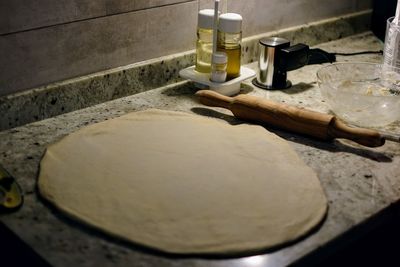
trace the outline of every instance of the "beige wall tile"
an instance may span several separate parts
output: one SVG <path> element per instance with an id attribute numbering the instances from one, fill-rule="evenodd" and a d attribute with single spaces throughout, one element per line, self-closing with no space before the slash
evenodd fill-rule
<path id="1" fill-rule="evenodd" d="M 46 0 L 4 0 L 0 2 L 0 34 L 22 31 L 42 27 L 84 19 L 92 17 L 96 17 L 105 15 L 105 6 L 103 0 L 96 1 L 86 0 L 66 0 L 62 1 Z"/>
<path id="2" fill-rule="evenodd" d="M 247 36 L 269 31 L 280 29 L 295 25 L 307 23 L 326 18 L 351 13 L 357 11 L 355 3 L 361 1 L 343 0 L 327 0 L 323 1 L 317 0 L 301 0 L 296 1 L 286 0 L 248 0 L 246 4 L 239 0 L 231 0 L 229 7 L 233 12 L 242 12 L 246 18 L 243 26 L 245 30 L 244 35 Z M 255 6 L 259 8 L 251 8 Z"/>
<path id="3" fill-rule="evenodd" d="M 196 0 L 94 0 L 29 0 L 2 0 L 0 3 L 0 34 L 4 34 L 60 24 L 66 23 L 120 13 L 122 13 L 155 7 L 193 1 Z"/>
<path id="4" fill-rule="evenodd" d="M 221 0 L 222 5 L 227 4 L 227 11 L 241 14 L 243 18 L 243 35 L 244 37 L 293 26 L 335 16 L 342 15 L 362 10 L 367 9 L 372 7 L 372 0 L 285 0 Z M 200 8 L 213 8 L 213 0 L 199 0 Z"/>
<path id="5" fill-rule="evenodd" d="M 21 90 L 34 87 L 51 82 L 90 73 L 182 51 L 194 49 L 195 45 L 195 34 L 197 6 L 197 2 L 181 3 L 177 9 L 176 5 L 149 9 L 74 23 L 56 26 L 33 31 L 29 31 L 0 37 L 0 96 L 17 90 Z"/>
<path id="6" fill-rule="evenodd" d="M 174 4 L 194 1 L 196 0 L 117 0 L 119 1 L 113 0 L 104 0 L 106 4 L 107 15 L 108 14 L 112 14 L 124 12 L 137 10 L 155 7 L 159 7 Z"/>

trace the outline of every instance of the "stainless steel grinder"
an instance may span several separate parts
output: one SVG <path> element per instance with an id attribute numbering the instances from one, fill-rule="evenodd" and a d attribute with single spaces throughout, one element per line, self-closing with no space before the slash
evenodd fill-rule
<path id="1" fill-rule="evenodd" d="M 287 78 L 287 71 L 295 70 L 307 64 L 309 56 L 309 47 L 304 44 L 297 44 L 291 47 L 289 40 L 278 37 L 271 37 L 260 39 L 259 44 L 259 59 L 257 77 L 253 80 L 253 84 L 258 87 L 265 89 L 283 89 L 291 87 L 291 82 Z"/>

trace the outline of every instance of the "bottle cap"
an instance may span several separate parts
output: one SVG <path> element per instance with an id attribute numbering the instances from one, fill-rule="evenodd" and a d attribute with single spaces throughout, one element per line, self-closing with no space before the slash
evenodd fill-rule
<path id="1" fill-rule="evenodd" d="M 226 13 L 219 16 L 219 29 L 221 32 L 232 33 L 237 33 L 241 32 L 242 24 L 242 16 L 238 14 L 234 13 Z"/>
<path id="2" fill-rule="evenodd" d="M 212 63 L 219 64 L 226 64 L 227 62 L 227 54 L 223 52 L 217 52 L 212 55 Z"/>
<path id="3" fill-rule="evenodd" d="M 204 10 L 200 10 L 198 14 L 198 28 L 212 29 L 213 27 L 214 13 L 214 9 L 202 9 Z"/>

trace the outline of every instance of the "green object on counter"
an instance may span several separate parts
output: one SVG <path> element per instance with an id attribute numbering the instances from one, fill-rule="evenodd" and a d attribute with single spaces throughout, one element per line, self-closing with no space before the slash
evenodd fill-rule
<path id="1" fill-rule="evenodd" d="M 23 203 L 23 196 L 21 188 L 17 183 L 13 177 L 0 165 L 0 213 L 14 211 L 21 207 Z"/>

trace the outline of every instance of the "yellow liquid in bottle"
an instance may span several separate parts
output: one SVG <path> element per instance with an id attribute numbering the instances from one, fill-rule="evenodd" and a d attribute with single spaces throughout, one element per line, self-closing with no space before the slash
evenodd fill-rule
<path id="1" fill-rule="evenodd" d="M 211 71 L 211 63 L 213 46 L 212 43 L 212 33 L 213 33 L 212 29 L 210 29 L 198 28 L 197 32 L 196 53 L 196 63 L 195 70 L 202 73 L 210 73 Z"/>
<path id="2" fill-rule="evenodd" d="M 218 51 L 226 53 L 227 55 L 228 60 L 227 65 L 227 80 L 235 78 L 240 76 L 241 56 L 241 46 L 236 46 L 238 45 L 230 47 L 229 46 L 219 47 L 218 46 Z"/>
<path id="3" fill-rule="evenodd" d="M 212 44 L 213 43 L 205 42 L 198 40 L 196 46 L 196 63 L 195 70 L 199 72 L 206 73 L 210 73 L 211 71 L 211 66 L 212 48 Z"/>

